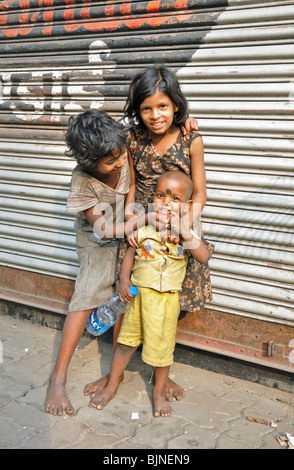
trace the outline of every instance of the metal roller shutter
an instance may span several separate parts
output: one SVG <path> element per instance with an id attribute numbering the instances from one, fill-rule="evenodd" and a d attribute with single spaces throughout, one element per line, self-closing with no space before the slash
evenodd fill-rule
<path id="1" fill-rule="evenodd" d="M 14 0 L 1 3 L 0 24 L 1 69 L 0 128 L 1 188 L 0 261 L 2 268 L 2 298 L 12 298 L 20 289 L 11 279 L 18 279 L 17 272 L 31 273 L 31 279 L 59 279 L 67 287 L 59 294 L 45 294 L 50 308 L 50 295 L 58 297 L 61 304 L 56 309 L 64 312 L 70 291 L 66 282 L 74 279 L 77 271 L 72 216 L 64 211 L 73 162 L 64 156 L 64 132 L 69 116 L 90 108 L 101 108 L 117 117 L 121 116 L 130 80 L 138 69 L 154 63 L 164 63 L 175 70 L 204 139 L 207 176 L 208 201 L 202 217 L 204 234 L 217 246 L 210 264 L 214 298 L 206 313 L 214 318 L 229 315 L 223 326 L 240 319 L 269 323 L 285 331 L 282 355 L 276 354 L 278 366 L 291 370 L 287 349 L 294 324 L 293 297 L 293 217 L 294 53 L 294 1 L 288 3 L 236 0 L 121 2 L 73 2 L 69 0 L 53 0 L 42 5 L 35 0 L 20 1 Z M 240 348 L 234 346 L 235 339 L 208 338 L 211 325 L 208 320 L 202 334 L 198 318 L 187 317 L 179 322 L 179 342 L 196 343 L 201 347 L 240 356 Z M 265 339 L 262 346 L 268 356 L 274 356 L 271 339 Z M 244 355 L 262 362 L 262 354 L 247 350 Z M 22 292 L 21 301 L 29 300 L 29 293 Z"/>

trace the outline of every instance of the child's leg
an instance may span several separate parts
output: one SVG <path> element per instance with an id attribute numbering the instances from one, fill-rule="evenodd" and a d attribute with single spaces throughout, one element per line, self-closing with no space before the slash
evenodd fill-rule
<path id="1" fill-rule="evenodd" d="M 94 398 L 96 393 L 98 393 L 105 387 L 107 383 L 109 378 L 109 373 L 95 381 L 88 384 L 84 387 L 84 396 L 90 396 L 90 398 Z M 168 377 L 165 388 L 165 395 L 167 401 L 173 401 L 174 397 L 178 401 L 184 396 L 184 392 L 183 388 L 174 382 Z M 113 353 L 114 355 L 118 345 L 117 340 L 121 326 L 123 318 L 122 314 L 115 324 L 113 328 Z M 121 379 L 123 381 L 123 373 Z"/>
<path id="2" fill-rule="evenodd" d="M 65 392 L 65 386 L 68 367 L 74 351 L 78 343 L 86 325 L 87 320 L 92 310 L 84 310 L 86 311 L 70 312 L 67 316 L 65 322 L 60 346 L 54 369 L 51 376 L 46 399 L 46 412 L 56 415 L 62 415 L 64 411 L 70 415 L 74 413 L 74 410 Z"/>
<path id="3" fill-rule="evenodd" d="M 165 387 L 165 394 L 166 400 L 171 402 L 175 398 L 177 401 L 183 398 L 184 394 L 184 391 L 182 387 L 174 382 L 168 377 Z M 84 387 L 84 396 L 90 396 L 90 398 L 94 398 L 96 393 L 98 393 L 105 387 L 107 383 L 109 378 L 109 373 L 95 381 L 88 384 Z M 118 345 L 117 340 L 121 325 L 122 320 L 124 316 L 122 314 L 120 318 L 116 323 L 113 328 L 114 329 L 113 334 L 113 353 L 114 355 Z M 123 381 L 123 373 L 120 380 Z"/>
<path id="4" fill-rule="evenodd" d="M 90 402 L 90 405 L 100 410 L 104 408 L 109 401 L 113 398 L 122 379 L 121 378 L 134 352 L 136 351 L 137 347 L 132 347 L 120 344 L 118 344 L 113 359 L 107 383 L 105 387 L 99 391 L 96 392 Z"/>
<path id="5" fill-rule="evenodd" d="M 94 398 L 96 393 L 99 393 L 107 384 L 109 378 L 109 374 L 108 374 L 104 376 L 95 381 L 88 384 L 84 387 L 84 394 L 85 396 L 89 396 L 90 394 L 90 398 Z M 116 323 L 114 324 L 113 329 L 113 355 L 114 355 L 118 346 L 117 340 L 119 333 L 123 317 L 123 315 L 121 315 Z M 122 381 L 123 379 L 123 375 L 122 373 L 121 380 Z"/>
<path id="6" fill-rule="evenodd" d="M 173 410 L 166 399 L 166 384 L 168 379 L 169 365 L 165 367 L 156 367 L 154 371 L 154 378 L 155 384 L 153 390 L 153 414 L 156 418 L 161 416 L 163 417 L 170 416 L 173 412 Z"/>

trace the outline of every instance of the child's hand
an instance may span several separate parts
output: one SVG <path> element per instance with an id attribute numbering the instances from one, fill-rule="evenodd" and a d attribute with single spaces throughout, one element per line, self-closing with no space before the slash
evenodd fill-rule
<path id="1" fill-rule="evenodd" d="M 127 241 L 128 241 L 129 245 L 136 249 L 139 248 L 138 239 L 138 232 L 136 231 L 126 237 Z"/>
<path id="2" fill-rule="evenodd" d="M 169 241 L 175 243 L 179 243 L 181 239 L 181 225 L 182 227 L 181 219 L 178 213 L 172 212 L 171 211 L 170 228 Z"/>
<path id="3" fill-rule="evenodd" d="M 190 133 L 190 132 L 199 130 L 198 129 L 198 123 L 196 119 L 192 117 L 189 117 L 185 122 L 185 123 L 181 128 L 181 130 L 184 136 L 188 137 Z"/>
<path id="4" fill-rule="evenodd" d="M 176 243 L 180 243 L 183 238 L 187 236 L 188 233 L 190 236 L 190 221 L 189 212 L 183 213 L 181 217 L 179 213 L 172 211 L 171 210 L 170 219 L 170 230 L 168 234 L 168 238 L 170 242 Z"/>
<path id="5" fill-rule="evenodd" d="M 164 211 L 158 210 L 160 211 L 149 212 L 148 215 L 148 223 L 149 223 L 155 227 L 158 231 L 165 231 L 167 227 L 168 227 L 170 222 L 169 221 L 168 214 Z"/>
<path id="6" fill-rule="evenodd" d="M 118 291 L 120 300 L 129 303 L 133 297 L 130 291 L 130 286 L 131 288 L 132 284 L 129 279 L 127 280 L 121 280 L 120 283 Z"/>

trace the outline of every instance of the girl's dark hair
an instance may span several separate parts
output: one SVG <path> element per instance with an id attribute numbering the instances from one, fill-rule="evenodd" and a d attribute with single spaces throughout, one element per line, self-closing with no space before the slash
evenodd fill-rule
<path id="1" fill-rule="evenodd" d="M 145 126 L 140 116 L 140 105 L 146 98 L 152 95 L 157 91 L 161 91 L 167 95 L 178 109 L 175 113 L 173 123 L 179 127 L 183 125 L 188 117 L 189 111 L 189 107 L 188 102 L 181 91 L 179 83 L 174 73 L 164 66 L 153 66 L 145 69 L 138 73 L 133 80 L 130 86 L 126 104 L 124 110 L 125 116 L 131 124 L 145 127 Z"/>
<path id="2" fill-rule="evenodd" d="M 69 125 L 65 138 L 68 149 L 65 153 L 69 156 L 75 158 L 79 164 L 82 170 L 93 175 L 95 171 L 98 161 L 112 154 L 113 150 L 119 150 L 123 151 L 127 144 L 127 132 L 123 125 L 117 122 L 104 112 L 99 110 L 91 110 L 75 116 L 72 116 L 69 121 Z"/>

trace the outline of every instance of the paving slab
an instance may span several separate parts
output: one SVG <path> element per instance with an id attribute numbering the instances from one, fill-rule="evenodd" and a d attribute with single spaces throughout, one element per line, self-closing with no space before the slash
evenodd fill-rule
<path id="1" fill-rule="evenodd" d="M 139 351 L 134 355 L 116 395 L 104 410 L 99 411 L 89 406 L 89 398 L 84 396 L 82 387 L 108 372 L 112 357 L 112 345 L 83 335 L 76 350 L 68 373 L 67 392 L 76 411 L 74 416 L 52 416 L 45 412 L 44 405 L 48 381 L 57 354 L 62 331 L 5 315 L 0 315 L 1 328 L 0 335 L 2 354 L 0 366 L 0 449 L 92 449 L 110 452 L 128 451 L 132 452 L 149 450 L 170 452 L 177 451 L 188 452 L 201 449 L 274 449 L 283 451 L 289 448 L 278 443 L 278 437 L 286 438 L 287 433 L 294 436 L 294 394 L 248 381 L 177 362 L 172 365 L 170 376 L 185 389 L 185 395 L 182 400 L 173 402 L 174 415 L 166 418 L 153 418 L 151 404 L 152 384 L 150 380 L 152 369 L 142 362 Z"/>

